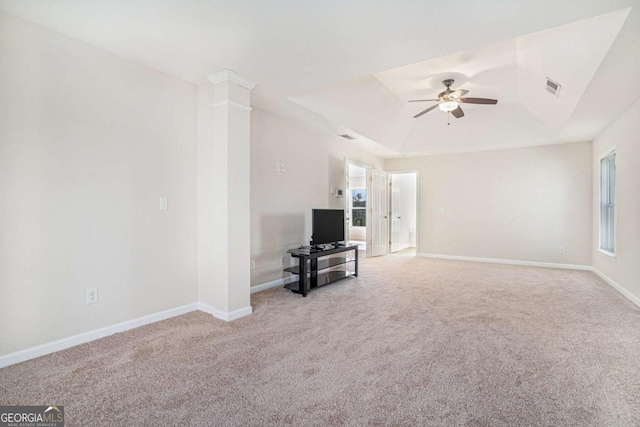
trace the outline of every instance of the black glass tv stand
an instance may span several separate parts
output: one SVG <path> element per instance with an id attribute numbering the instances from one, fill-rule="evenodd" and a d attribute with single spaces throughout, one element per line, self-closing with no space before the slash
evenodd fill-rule
<path id="1" fill-rule="evenodd" d="M 323 250 L 312 250 L 304 248 L 298 248 L 287 251 L 292 257 L 299 259 L 299 265 L 283 269 L 285 271 L 299 276 L 298 281 L 287 284 L 285 287 L 295 293 L 298 293 L 305 297 L 310 289 L 332 283 L 345 278 L 358 276 L 358 245 L 346 246 L 333 247 Z M 345 254 L 342 256 L 330 256 L 336 254 Z"/>

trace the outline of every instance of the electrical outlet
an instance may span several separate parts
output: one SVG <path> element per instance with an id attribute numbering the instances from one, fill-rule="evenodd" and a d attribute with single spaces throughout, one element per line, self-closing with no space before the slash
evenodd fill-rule
<path id="1" fill-rule="evenodd" d="M 559 253 L 564 254 L 566 252 L 564 247 L 560 247 L 559 249 Z"/>
<path id="2" fill-rule="evenodd" d="M 86 303 L 89 304 L 93 304 L 98 302 L 98 288 L 90 288 L 92 289 L 87 289 L 86 294 Z"/>
<path id="3" fill-rule="evenodd" d="M 250 269 L 253 270 L 256 268 L 255 260 L 251 260 L 250 263 Z"/>
<path id="4" fill-rule="evenodd" d="M 285 256 L 282 256 L 281 259 L 281 266 L 284 267 L 285 265 Z"/>

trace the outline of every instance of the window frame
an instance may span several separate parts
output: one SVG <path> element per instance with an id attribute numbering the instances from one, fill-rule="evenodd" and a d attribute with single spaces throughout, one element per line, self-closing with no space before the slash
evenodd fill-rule
<path id="1" fill-rule="evenodd" d="M 350 188 L 351 193 L 349 197 L 350 197 L 351 201 L 350 206 L 350 214 L 351 222 L 350 226 L 353 228 L 365 228 L 367 227 L 366 222 L 367 224 L 367 206 L 361 207 L 354 207 L 353 204 L 353 191 L 357 190 L 362 191 L 364 191 L 365 195 L 365 202 L 366 204 L 367 190 L 368 189 L 359 187 L 357 188 Z M 363 226 L 357 226 L 353 225 L 354 220 L 353 209 L 358 210 L 363 210 L 365 213 L 365 225 Z"/>
<path id="2" fill-rule="evenodd" d="M 617 204 L 617 177 L 618 173 L 617 162 L 618 156 L 615 145 L 604 152 L 604 153 L 599 156 L 598 165 L 598 170 L 599 172 L 598 179 L 598 242 L 597 251 L 611 258 L 616 259 L 617 257 L 617 217 L 618 213 Z M 603 198 L 602 189 L 602 160 L 613 154 L 615 154 L 615 161 L 616 169 L 615 167 L 616 179 L 614 189 L 615 199 L 613 225 L 613 252 L 602 248 L 602 196 Z"/>

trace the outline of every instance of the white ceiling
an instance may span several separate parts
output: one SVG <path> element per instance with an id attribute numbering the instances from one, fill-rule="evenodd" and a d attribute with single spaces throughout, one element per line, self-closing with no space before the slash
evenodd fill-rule
<path id="1" fill-rule="evenodd" d="M 380 72 L 311 92 L 291 99 L 336 123 L 340 123 L 394 151 L 396 155 L 407 154 L 416 155 L 572 142 L 590 139 L 610 123 L 610 118 L 621 107 L 607 95 L 599 103 L 600 117 L 588 117 L 573 113 L 589 91 L 601 91 L 597 84 L 591 84 L 594 77 L 606 62 L 618 62 L 619 58 L 606 57 L 615 43 L 631 52 L 639 52 L 640 29 L 637 13 L 630 17 L 630 8 L 618 11 L 464 51 Z M 444 88 L 441 80 L 455 78 L 454 88 L 465 88 L 471 92 L 466 96 L 499 99 L 497 106 L 464 104 L 465 117 L 456 119 L 437 109 L 416 119 L 412 117 L 436 102 L 408 103 L 410 99 L 434 99 Z M 631 78 L 638 66 L 627 67 L 628 77 L 621 79 L 602 79 L 607 89 L 617 93 L 627 91 L 638 94 L 640 83 Z M 554 96 L 545 90 L 547 76 L 562 85 L 559 96 Z M 618 37 L 625 23 L 632 31 L 622 37 Z"/>
<path id="2" fill-rule="evenodd" d="M 471 0 L 444 2 L 440 0 L 394 1 L 347 0 L 327 2 L 305 0 L 270 2 L 255 0 L 218 1 L 214 0 L 0 0 L 0 9 L 197 85 L 205 82 L 208 75 L 228 67 L 259 83 L 252 93 L 253 106 L 336 133 L 347 131 L 360 137 L 353 142 L 379 154 L 434 152 L 455 149 L 465 150 L 536 143 L 568 142 L 574 138 L 590 139 L 640 96 L 639 65 L 640 20 L 637 9 L 622 9 L 640 5 L 640 0 L 533 0 L 529 1 Z M 431 97 L 440 91 L 439 81 L 453 75 L 457 84 L 471 90 L 470 96 L 499 98 L 498 106 L 465 106 L 466 116 L 446 127 L 446 114 L 428 113 L 420 122 L 406 119 L 414 110 L 403 102 L 415 94 Z M 556 112 L 550 115 L 547 104 L 526 88 L 535 86 L 528 80 L 545 73 L 564 85 Z M 358 109 L 339 98 L 341 90 L 361 99 Z M 558 53 L 555 58 L 547 53 L 547 46 Z M 585 58 L 583 63 L 568 54 Z M 611 98 L 612 89 L 617 95 L 614 103 Z"/>

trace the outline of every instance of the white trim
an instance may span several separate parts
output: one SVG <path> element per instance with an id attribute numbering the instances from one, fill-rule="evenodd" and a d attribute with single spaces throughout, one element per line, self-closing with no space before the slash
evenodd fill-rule
<path id="1" fill-rule="evenodd" d="M 419 253 L 420 225 L 420 180 L 419 169 L 413 169 L 411 170 L 388 171 L 387 173 L 391 175 L 396 174 L 415 174 L 416 180 L 416 228 L 415 226 L 416 239 L 415 246 L 416 250 L 416 254 Z M 389 194 L 389 201 L 391 197 Z M 389 230 L 391 230 L 390 225 L 389 226 Z"/>
<path id="2" fill-rule="evenodd" d="M 15 352 L 0 356 L 0 368 L 1 368 L 56 352 L 118 333 L 126 331 L 184 314 L 198 309 L 198 303 L 192 303 L 134 319 L 68 337 Z"/>
<path id="3" fill-rule="evenodd" d="M 208 304 L 202 303 L 198 303 L 198 308 L 199 310 L 209 314 L 218 319 L 226 321 L 232 321 L 252 314 L 252 307 L 248 306 L 238 309 L 229 312 L 217 309 L 213 306 Z"/>
<path id="4" fill-rule="evenodd" d="M 198 310 L 208 313 L 221 320 L 230 321 L 252 314 L 252 307 L 248 306 L 231 312 L 225 312 L 207 304 L 201 303 L 192 303 L 109 326 L 97 329 L 47 343 L 4 355 L 0 356 L 0 369 L 12 365 L 49 354 L 122 332 Z M 439 254 L 430 254 L 418 253 L 417 256 L 429 258 L 445 259 L 504 264 L 580 270 L 591 271 L 640 308 L 640 299 L 594 267 L 590 266 L 498 259 L 458 256 Z M 297 276 L 291 276 L 251 287 L 251 294 L 297 281 Z"/>
<path id="5" fill-rule="evenodd" d="M 229 69 L 224 70 L 219 72 L 212 75 L 207 76 L 207 78 L 211 83 L 215 85 L 223 82 L 230 81 L 246 88 L 250 90 L 256 86 L 256 82 L 254 82 L 243 76 Z"/>
<path id="6" fill-rule="evenodd" d="M 373 167 L 369 165 L 355 161 L 348 159 L 350 158 L 345 157 L 345 160 L 347 163 L 356 167 L 367 169 L 372 169 Z"/>
<path id="7" fill-rule="evenodd" d="M 251 286 L 250 290 L 251 294 L 267 290 L 273 288 L 286 285 L 286 284 L 291 283 L 298 281 L 298 276 L 288 276 L 290 277 L 283 278 L 268 282 L 257 285 Z"/>
<path id="8" fill-rule="evenodd" d="M 371 172 L 374 168 L 369 165 L 351 160 L 346 156 L 344 157 L 345 171 L 345 212 L 350 212 L 351 201 L 351 197 L 346 195 L 348 190 L 350 193 L 351 187 L 349 186 L 350 176 L 348 181 L 347 179 L 349 165 L 365 169 L 365 189 L 367 192 L 367 198 L 371 193 Z M 365 257 L 367 258 L 371 257 L 371 227 L 365 226 Z M 369 207 L 366 210 L 366 224 L 371 224 L 371 213 Z M 351 226 L 351 221 L 348 228 L 345 222 L 345 239 L 350 240 L 349 232 L 348 231 Z"/>
<path id="9" fill-rule="evenodd" d="M 600 155 L 599 160 L 601 160 L 607 157 L 616 151 L 616 147 L 615 145 L 612 147 L 610 147 Z"/>
<path id="10" fill-rule="evenodd" d="M 226 106 L 230 105 L 247 111 L 251 111 L 252 107 L 233 101 L 227 100 L 223 100 L 225 101 L 220 101 L 212 104 L 212 107 L 216 108 L 217 107 L 222 106 Z"/>
<path id="11" fill-rule="evenodd" d="M 616 259 L 617 259 L 617 255 L 616 254 L 605 250 L 600 248 L 596 248 L 597 251 L 611 258 Z"/>
<path id="12" fill-rule="evenodd" d="M 420 226 L 421 221 L 420 207 L 420 170 L 415 170 L 416 176 L 416 228 L 415 226 L 416 239 L 415 243 L 416 253 L 418 253 L 420 249 L 420 230 L 421 224 Z"/>
<path id="13" fill-rule="evenodd" d="M 617 291 L 628 299 L 633 303 L 639 307 L 640 307 L 640 298 L 637 297 L 620 285 L 594 267 L 592 267 L 592 271 L 603 280 Z"/>
<path id="14" fill-rule="evenodd" d="M 592 267 L 585 265 L 579 265 L 541 262 L 527 261 L 518 260 L 500 259 L 475 257 L 459 256 L 439 254 L 434 254 L 418 253 L 417 255 L 421 257 L 443 259 L 458 260 L 475 262 L 479 262 L 503 264 L 540 267 L 566 269 L 581 270 L 592 271 Z"/>

